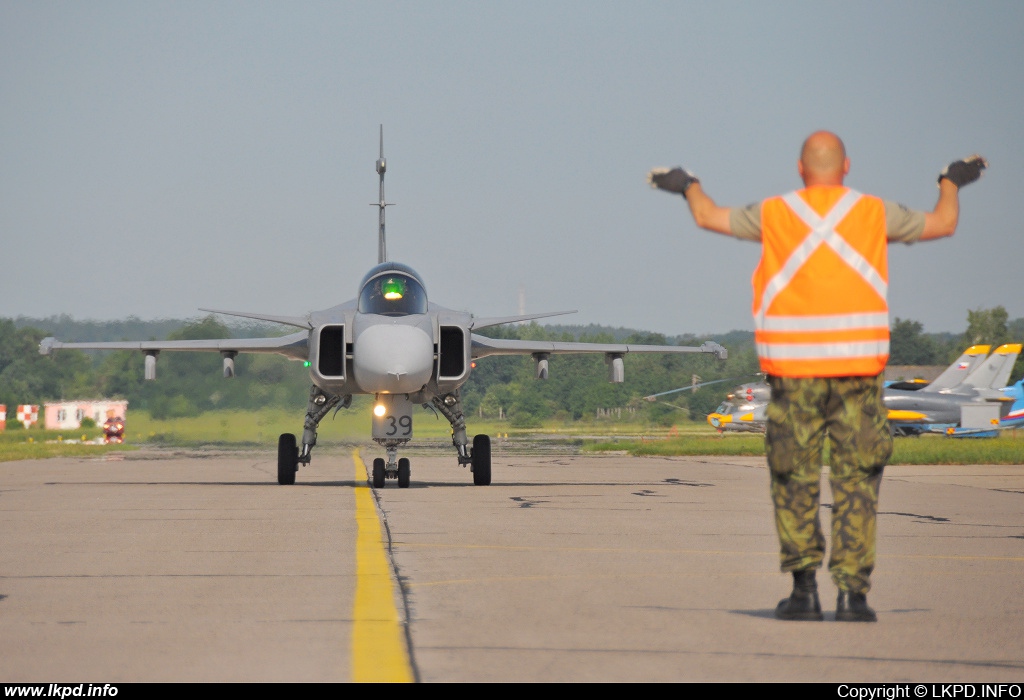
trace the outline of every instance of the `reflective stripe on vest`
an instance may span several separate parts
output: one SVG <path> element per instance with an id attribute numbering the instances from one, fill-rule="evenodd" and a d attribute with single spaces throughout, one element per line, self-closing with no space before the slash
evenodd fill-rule
<path id="1" fill-rule="evenodd" d="M 779 268 L 766 281 L 761 291 L 759 307 L 754 310 L 757 350 L 763 371 L 782 376 L 821 376 L 874 375 L 884 370 L 889 350 L 889 319 L 886 303 L 888 283 L 876 265 L 885 266 L 884 258 L 871 262 L 835 230 L 864 196 L 853 190 L 847 190 L 822 217 L 795 192 L 780 197 L 792 214 L 810 229 L 792 250 Z M 788 315 L 774 315 L 768 312 L 773 302 L 780 297 L 821 246 L 826 246 L 873 291 L 877 298 L 864 302 L 863 310 L 823 314 L 814 312 L 828 310 L 828 299 L 816 299 L 806 315 L 792 315 L 792 298 Z M 879 298 L 885 311 L 876 309 Z M 850 306 L 848 297 L 842 307 L 847 310 Z"/>

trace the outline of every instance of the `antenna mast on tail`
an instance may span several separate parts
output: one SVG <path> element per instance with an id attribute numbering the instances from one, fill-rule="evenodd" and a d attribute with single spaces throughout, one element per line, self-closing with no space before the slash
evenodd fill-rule
<path id="1" fill-rule="evenodd" d="M 383 128 L 381 124 L 380 129 L 380 154 L 379 158 L 376 162 L 376 171 L 378 172 L 380 180 L 379 187 L 379 202 L 370 205 L 379 207 L 379 231 L 378 254 L 378 264 L 387 262 L 385 230 L 385 207 L 393 204 L 385 202 L 384 185 L 384 177 L 386 170 L 386 159 L 384 158 L 383 143 Z"/>

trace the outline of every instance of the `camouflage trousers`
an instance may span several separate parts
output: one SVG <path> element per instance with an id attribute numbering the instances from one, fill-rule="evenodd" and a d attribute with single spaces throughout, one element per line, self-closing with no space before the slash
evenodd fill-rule
<path id="1" fill-rule="evenodd" d="M 771 477 L 771 494 L 775 510 L 775 521 L 780 543 L 781 569 L 785 572 L 819 568 L 824 560 L 825 542 L 819 519 L 822 462 L 825 439 L 829 439 L 830 453 L 829 481 L 832 493 L 830 573 L 839 590 L 867 594 L 875 562 L 876 520 L 879 489 L 885 464 L 891 455 L 893 445 L 882 400 L 883 377 L 790 378 L 770 376 L 771 398 L 767 411 L 766 451 Z"/>

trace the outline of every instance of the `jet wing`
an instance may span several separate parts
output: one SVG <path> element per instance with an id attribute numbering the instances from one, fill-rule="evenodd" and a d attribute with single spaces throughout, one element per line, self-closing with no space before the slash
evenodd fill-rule
<path id="1" fill-rule="evenodd" d="M 97 350 L 134 350 L 146 352 L 173 351 L 198 351 L 264 353 L 281 355 L 296 360 L 308 360 L 308 332 L 298 332 L 286 336 L 271 338 L 139 341 L 93 342 L 61 342 L 52 337 L 43 338 L 39 347 L 40 354 L 49 355 L 53 350 L 66 349 Z"/>
<path id="2" fill-rule="evenodd" d="M 532 314 L 511 316 L 474 318 L 470 326 L 472 329 L 480 329 L 504 324 L 520 322 L 561 315 L 576 313 L 575 309 L 570 311 L 545 312 Z"/>
<path id="3" fill-rule="evenodd" d="M 285 316 L 235 311 L 201 308 L 198 310 L 212 313 L 252 319 L 282 324 L 307 329 L 312 329 L 313 327 L 308 317 Z"/>
<path id="4" fill-rule="evenodd" d="M 686 346 L 626 344 L 610 343 L 562 342 L 504 339 L 492 339 L 472 333 L 472 359 L 496 355 L 570 354 L 593 353 L 603 353 L 607 355 L 623 355 L 631 353 L 664 353 L 668 354 L 687 353 L 714 353 L 718 359 L 726 359 L 728 355 L 727 349 L 719 344 L 709 340 L 698 347 Z"/>

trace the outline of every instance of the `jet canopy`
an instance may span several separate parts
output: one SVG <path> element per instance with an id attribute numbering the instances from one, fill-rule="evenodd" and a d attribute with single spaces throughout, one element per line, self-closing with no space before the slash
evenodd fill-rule
<path id="1" fill-rule="evenodd" d="M 359 313 L 395 316 L 426 313 L 428 309 L 426 289 L 416 273 L 407 266 L 396 263 L 384 263 L 374 268 L 364 277 L 360 290 L 357 309 Z"/>

